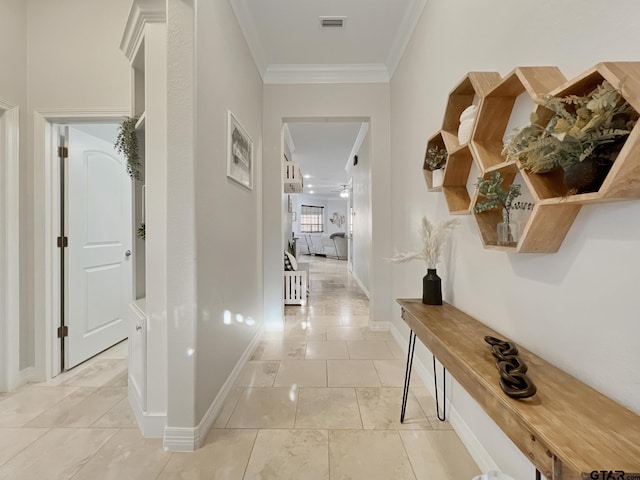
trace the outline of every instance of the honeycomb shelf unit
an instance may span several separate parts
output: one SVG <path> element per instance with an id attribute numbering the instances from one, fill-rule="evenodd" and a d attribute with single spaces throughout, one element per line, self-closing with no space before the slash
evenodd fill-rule
<path id="1" fill-rule="evenodd" d="M 455 215 L 465 215 L 470 213 L 471 201 L 471 196 L 467 188 L 467 183 L 471 169 L 474 160 L 468 144 L 464 144 L 449 154 L 444 174 L 442 190 L 444 194 L 450 214 Z"/>
<path id="2" fill-rule="evenodd" d="M 471 197 L 467 188 L 467 182 L 473 161 L 473 157 L 468 143 L 461 145 L 458 140 L 458 129 L 460 125 L 460 116 L 465 109 L 474 104 L 481 103 L 484 96 L 489 91 L 500 81 L 501 77 L 497 72 L 468 72 L 449 94 L 440 135 L 449 155 L 445 169 L 442 190 L 445 196 L 450 214 L 463 215 L 470 213 Z"/>
<path id="3" fill-rule="evenodd" d="M 472 134 L 471 147 L 474 155 L 483 171 L 502 165 L 507 159 L 501 154 L 503 147 L 503 141 L 517 98 L 526 93 L 532 101 L 565 83 L 566 79 L 557 67 L 518 67 L 506 76 L 492 89 L 485 96 L 477 115 L 475 128 Z M 546 123 L 549 119 L 548 115 L 543 119 Z M 551 113 L 547 109 L 536 109 Z"/>
<path id="4" fill-rule="evenodd" d="M 523 175 L 535 198 L 545 204 L 587 204 L 636 198 L 640 198 L 640 122 L 637 122 L 618 155 L 611 169 L 600 188 L 597 192 L 569 195 L 567 187 L 563 184 L 561 171 L 553 171 L 543 174 L 534 174 L 523 171 Z M 605 80 L 621 91 L 622 95 L 640 117 L 640 66 L 640 62 L 609 62 L 598 64 L 579 76 L 550 92 L 552 96 L 561 97 L 572 95 L 583 95 L 589 93 Z"/>
<path id="5" fill-rule="evenodd" d="M 427 165 L 426 158 L 427 152 L 430 148 L 437 147 L 441 149 L 446 150 L 444 142 L 441 131 L 439 131 L 428 140 L 427 145 L 425 151 L 425 160 L 423 164 L 423 170 L 424 176 L 427 186 L 428 192 L 438 192 L 442 191 L 442 185 L 434 187 L 433 178 L 433 172 L 427 169 Z"/>
<path id="6" fill-rule="evenodd" d="M 495 72 L 469 72 L 463 78 L 450 92 L 446 106 L 442 127 L 442 135 L 447 151 L 451 153 L 460 147 L 458 139 L 458 129 L 460 125 L 460 116 L 465 109 L 474 104 L 474 100 L 479 102 L 483 96 L 500 81 L 501 77 L 499 73 Z"/>
<path id="7" fill-rule="evenodd" d="M 640 62 L 604 62 L 594 66 L 582 74 L 568 81 L 556 67 L 518 67 L 502 79 L 496 72 L 469 72 L 450 92 L 445 111 L 442 129 L 428 140 L 428 144 L 444 145 L 449 155 L 445 170 L 442 191 L 445 197 L 450 215 L 468 214 L 479 201 L 477 192 L 469 192 L 467 186 L 472 165 L 476 164 L 481 176 L 487 179 L 491 172 L 499 171 L 505 179 L 505 185 L 510 185 L 518 175 L 522 175 L 522 188 L 528 190 L 535 205 L 523 226 L 517 244 L 498 247 L 496 226 L 502 219 L 501 210 L 473 213 L 484 247 L 488 249 L 522 253 L 526 252 L 549 253 L 558 251 L 582 205 L 640 198 L 640 121 L 635 125 L 621 149 L 601 187 L 597 192 L 572 195 L 564 185 L 562 171 L 558 169 L 542 174 L 533 174 L 524 170 L 520 162 L 507 161 L 501 154 L 504 136 L 510 122 L 517 99 L 522 95 L 528 95 L 531 100 L 546 94 L 558 97 L 587 94 L 605 80 L 621 91 L 622 95 L 640 118 Z M 460 114 L 475 102 L 479 106 L 473 131 L 469 143 L 460 146 L 457 135 Z M 543 107 L 535 107 L 541 126 L 550 120 L 552 112 Z"/>
<path id="8" fill-rule="evenodd" d="M 520 226 L 520 234 L 517 242 L 511 245 L 498 245 L 496 227 L 502 220 L 502 210 L 491 210 L 479 213 L 472 212 L 477 225 L 484 248 L 488 249 L 518 253 L 554 253 L 559 249 L 567 233 L 580 210 L 580 205 L 542 205 L 533 201 L 534 205 L 532 211 Z M 488 179 L 492 172 L 498 171 L 504 180 L 503 185 L 507 187 L 513 183 L 520 172 L 515 163 L 505 163 L 499 168 L 495 168 L 483 174 L 483 178 Z M 472 202 L 474 208 L 482 199 L 476 190 Z M 525 191 L 527 186 L 518 181 Z"/>

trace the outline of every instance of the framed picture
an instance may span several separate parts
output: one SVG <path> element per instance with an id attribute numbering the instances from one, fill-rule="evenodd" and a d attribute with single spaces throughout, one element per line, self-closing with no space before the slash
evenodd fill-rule
<path id="1" fill-rule="evenodd" d="M 228 111 L 227 144 L 227 176 L 243 186 L 251 190 L 253 186 L 253 141 L 247 132 L 230 110 Z"/>
<path id="2" fill-rule="evenodd" d="M 293 213 L 292 204 L 292 202 L 291 195 L 288 195 L 287 203 L 288 209 L 288 213 Z"/>

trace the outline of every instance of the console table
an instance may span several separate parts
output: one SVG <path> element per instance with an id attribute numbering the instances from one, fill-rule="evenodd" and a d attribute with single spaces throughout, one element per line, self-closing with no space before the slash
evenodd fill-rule
<path id="1" fill-rule="evenodd" d="M 482 407 L 485 411 L 548 480 L 609 479 L 631 480 L 640 479 L 640 417 L 622 406 L 532 353 L 519 346 L 519 355 L 529 367 L 527 374 L 538 387 L 537 395 L 523 400 L 513 399 L 504 394 L 499 384 L 499 375 L 484 336 L 504 337 L 470 316 L 448 304 L 440 306 L 425 305 L 418 299 L 399 299 L 403 319 L 415 334 L 459 383 Z"/>

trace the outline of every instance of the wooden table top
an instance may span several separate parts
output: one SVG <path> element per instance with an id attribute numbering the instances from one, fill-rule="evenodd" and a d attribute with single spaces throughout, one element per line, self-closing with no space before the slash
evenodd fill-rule
<path id="1" fill-rule="evenodd" d="M 405 321 L 418 337 L 547 478 L 561 479 L 590 478 L 588 474 L 595 470 L 623 471 L 627 473 L 640 473 L 640 417 L 629 410 L 520 346 L 519 355 L 529 367 L 527 375 L 537 386 L 537 394 L 528 399 L 521 400 L 509 398 L 501 389 L 495 360 L 483 338 L 487 335 L 506 338 L 448 303 L 441 306 L 424 305 L 420 299 L 399 299 Z"/>

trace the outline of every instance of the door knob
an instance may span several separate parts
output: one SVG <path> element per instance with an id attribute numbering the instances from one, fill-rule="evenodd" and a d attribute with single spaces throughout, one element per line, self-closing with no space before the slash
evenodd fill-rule
<path id="1" fill-rule="evenodd" d="M 130 257 L 132 254 L 131 250 L 127 250 L 125 253 L 126 258 L 127 257 Z"/>

